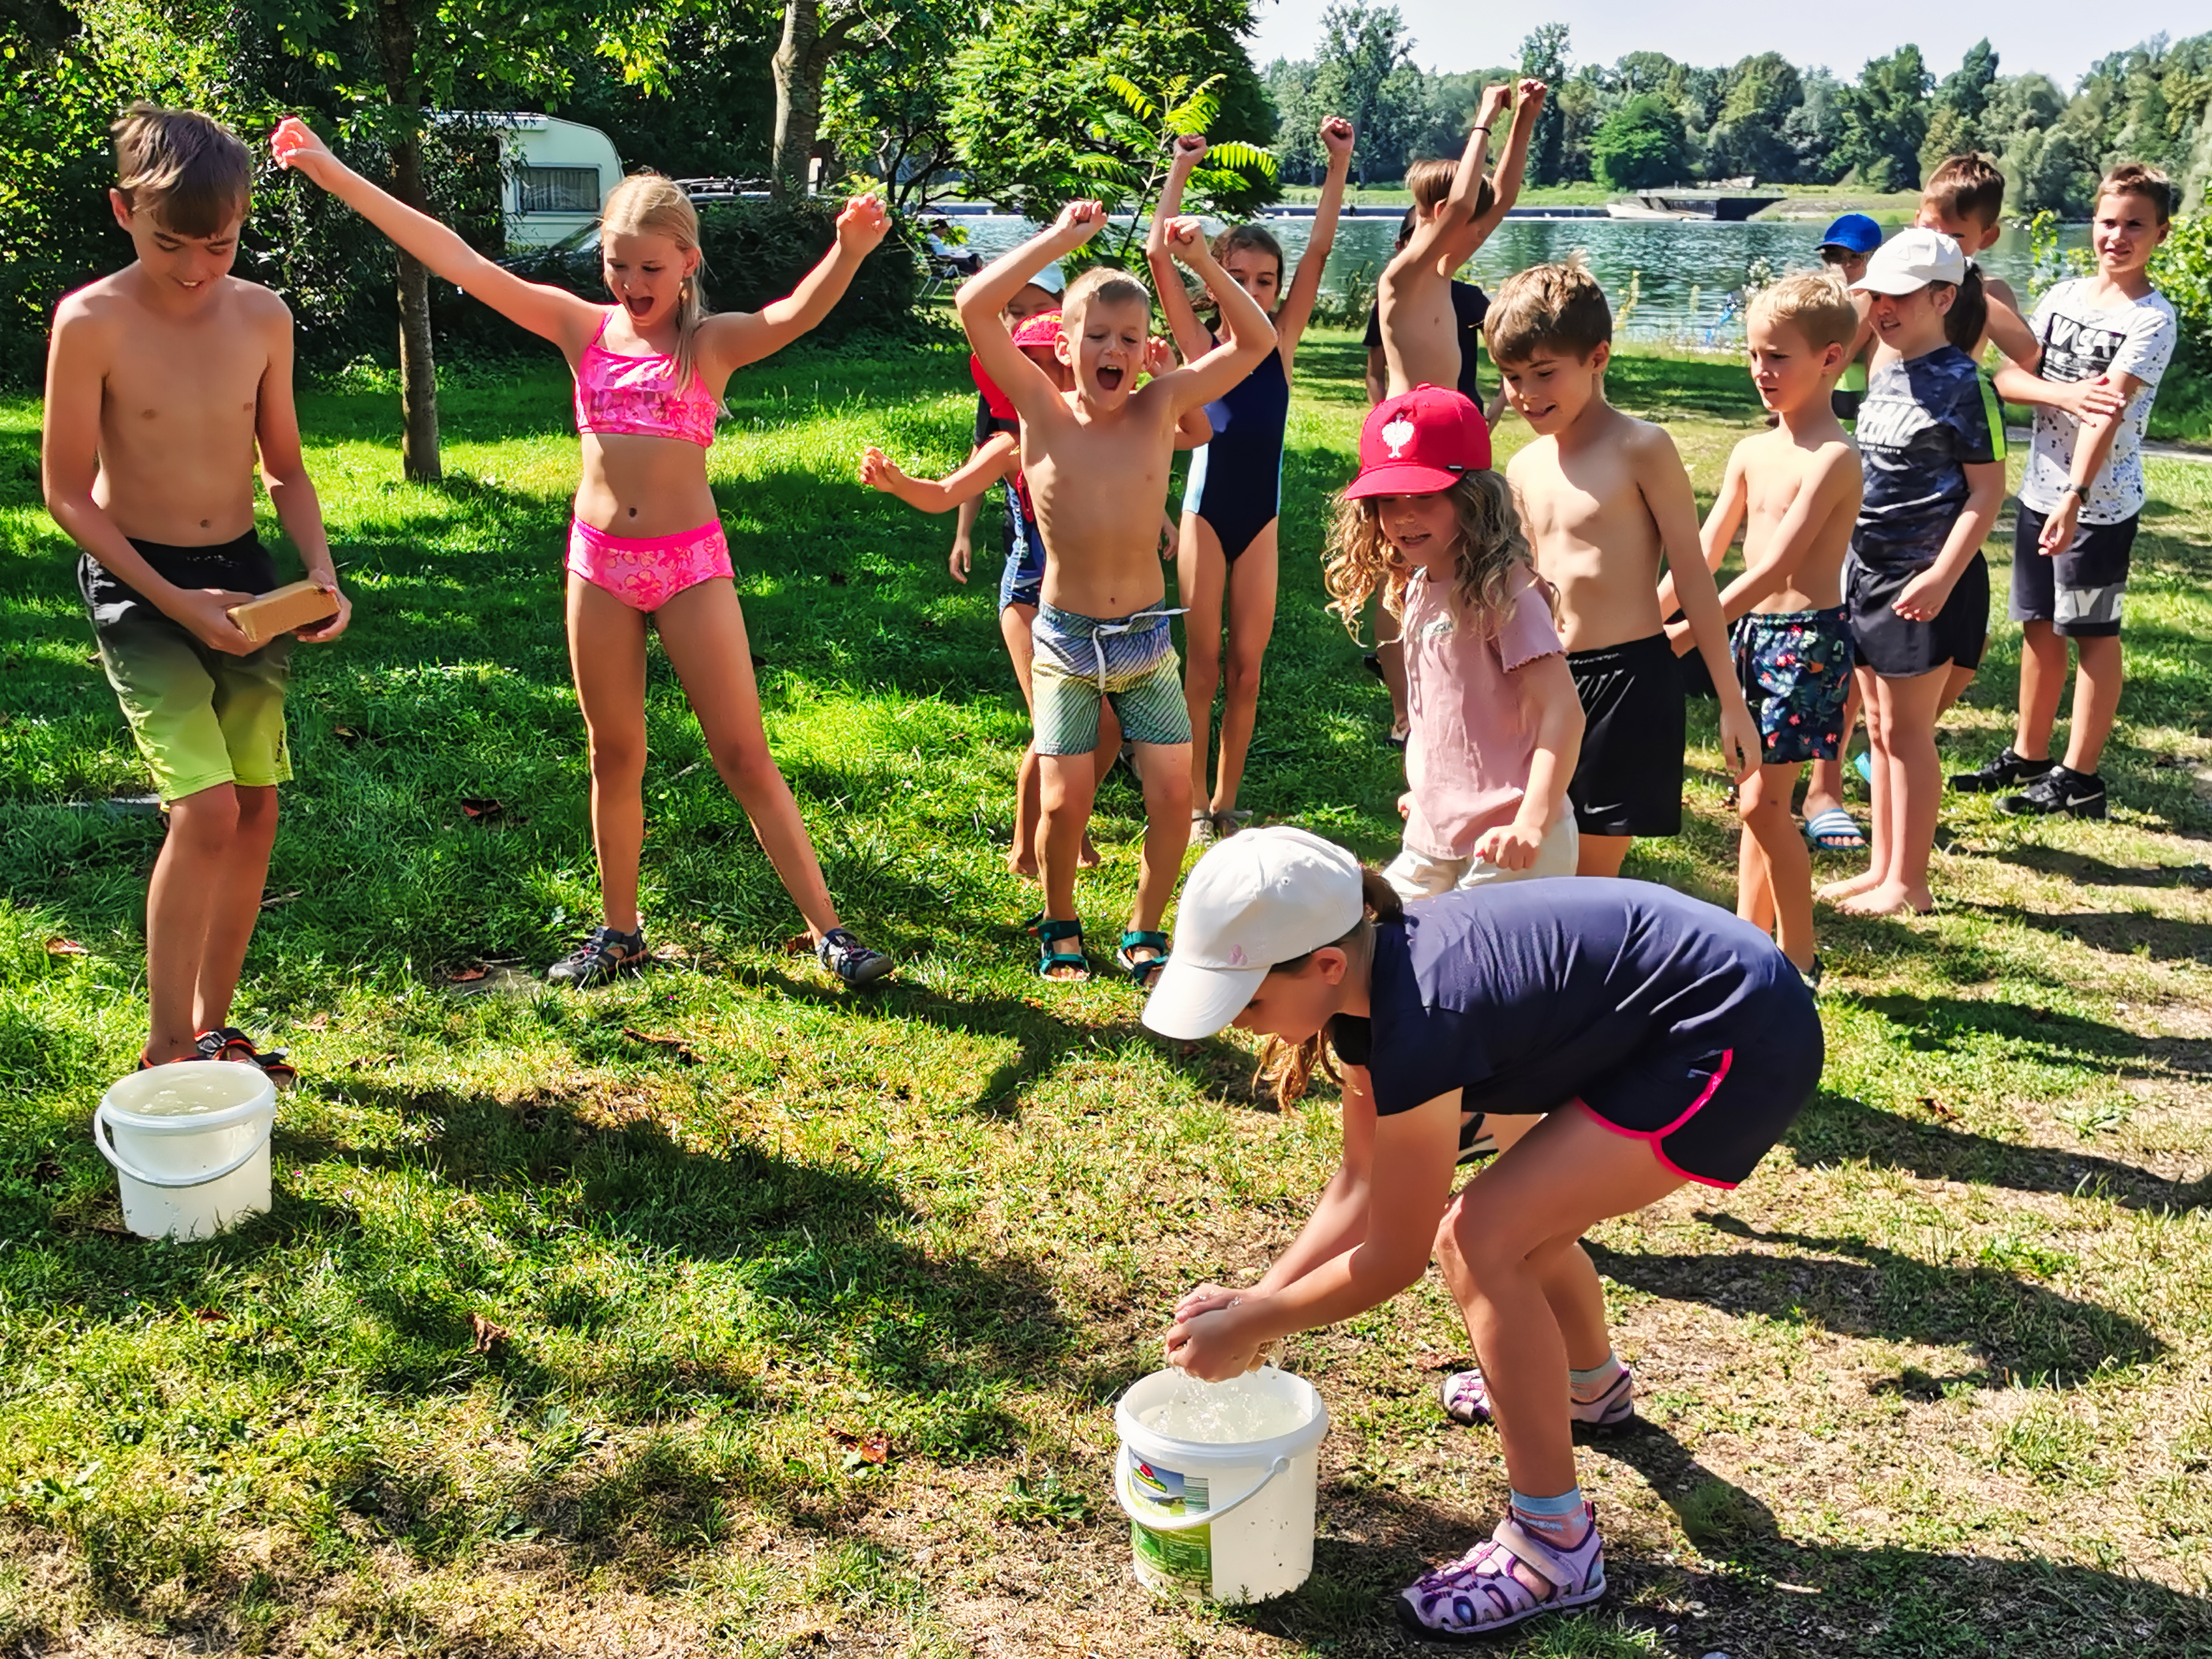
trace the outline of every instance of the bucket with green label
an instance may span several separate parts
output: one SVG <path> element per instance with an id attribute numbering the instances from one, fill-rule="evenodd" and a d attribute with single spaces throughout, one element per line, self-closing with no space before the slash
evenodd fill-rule
<path id="1" fill-rule="evenodd" d="M 1317 1393 L 1304 1379 L 1268 1367 L 1215 1388 L 1192 1382 L 1180 1370 L 1164 1370 L 1133 1383 L 1115 1406 L 1115 1424 L 1121 1442 L 1115 1474 L 1116 1496 L 1131 1522 L 1135 1577 L 1155 1592 L 1231 1602 L 1257 1601 L 1296 1589 L 1311 1572 L 1320 1442 L 1328 1431 L 1328 1413 Z"/>

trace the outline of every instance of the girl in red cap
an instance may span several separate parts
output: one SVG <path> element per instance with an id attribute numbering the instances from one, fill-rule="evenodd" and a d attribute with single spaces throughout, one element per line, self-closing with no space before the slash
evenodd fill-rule
<path id="1" fill-rule="evenodd" d="M 1405 901 L 1498 880 L 1575 873 L 1578 846 L 1565 792 L 1578 757 L 1583 720 L 1542 580 L 1536 575 L 1507 484 L 1490 469 L 1490 439 L 1479 410 L 1460 392 L 1424 386 L 1372 410 L 1362 434 L 1360 473 L 1337 500 L 1324 574 L 1334 611 L 1356 636 L 1361 606 L 1376 592 L 1402 625 L 1410 688 L 1403 849 L 1384 873 Z"/>

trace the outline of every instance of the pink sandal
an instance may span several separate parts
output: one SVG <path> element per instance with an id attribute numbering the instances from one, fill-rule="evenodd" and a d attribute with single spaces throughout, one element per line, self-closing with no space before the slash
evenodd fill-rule
<path id="1" fill-rule="evenodd" d="M 1595 1401 L 1584 1402 L 1569 1400 L 1571 1422 L 1598 1432 L 1617 1431 L 1631 1425 L 1636 1420 L 1632 1371 L 1625 1364 L 1616 1382 Z M 1449 1374 L 1439 1383 L 1439 1402 L 1446 1416 L 1466 1426 L 1487 1425 L 1495 1422 L 1492 1408 L 1480 1370 L 1476 1369 Z"/>
<path id="2" fill-rule="evenodd" d="M 1417 1635 L 1437 1641 L 1480 1640 L 1536 1615 L 1587 1605 L 1601 1598 L 1606 1589 L 1601 1547 L 1592 1507 L 1585 1503 L 1583 1513 L 1589 1528 L 1581 1543 L 1563 1552 L 1544 1542 L 1510 1517 L 1499 1522 L 1492 1535 L 1459 1560 L 1425 1575 L 1401 1593 L 1396 1605 L 1401 1623 Z M 1545 1594 L 1532 1589 L 1516 1568 L 1545 1586 Z"/>

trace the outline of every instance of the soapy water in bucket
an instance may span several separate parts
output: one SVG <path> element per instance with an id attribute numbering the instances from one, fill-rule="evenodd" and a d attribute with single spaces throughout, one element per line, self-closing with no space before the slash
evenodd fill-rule
<path id="1" fill-rule="evenodd" d="M 1141 1414 L 1139 1419 L 1150 1431 L 1166 1437 L 1201 1444 L 1241 1444 L 1273 1438 L 1297 1429 L 1308 1420 L 1308 1413 L 1295 1401 L 1262 1389 L 1247 1387 L 1243 1378 L 1211 1384 L 1186 1376 L 1170 1398 Z"/>
<path id="2" fill-rule="evenodd" d="M 240 1066 L 241 1077 L 237 1081 L 200 1075 L 165 1082 L 131 1101 L 128 1109 L 134 1115 L 155 1117 L 189 1115 L 226 1109 L 240 1104 L 252 1093 L 252 1073 Z"/>

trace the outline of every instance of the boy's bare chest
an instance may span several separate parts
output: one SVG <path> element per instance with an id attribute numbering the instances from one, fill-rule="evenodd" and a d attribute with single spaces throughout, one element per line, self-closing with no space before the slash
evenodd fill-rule
<path id="1" fill-rule="evenodd" d="M 112 436 L 125 442 L 225 443 L 253 434 L 259 390 L 267 363 L 256 342 L 234 330 L 153 328 L 133 331 L 125 341 L 105 379 L 103 421 Z"/>
<path id="2" fill-rule="evenodd" d="M 1643 548 L 1653 540 L 1652 520 L 1626 459 L 1598 454 L 1576 457 L 1569 465 L 1553 464 L 1534 468 L 1522 485 L 1522 499 L 1530 521 L 1528 528 L 1537 543 L 1565 543 L 1614 550 L 1630 550 L 1624 542 Z"/>

